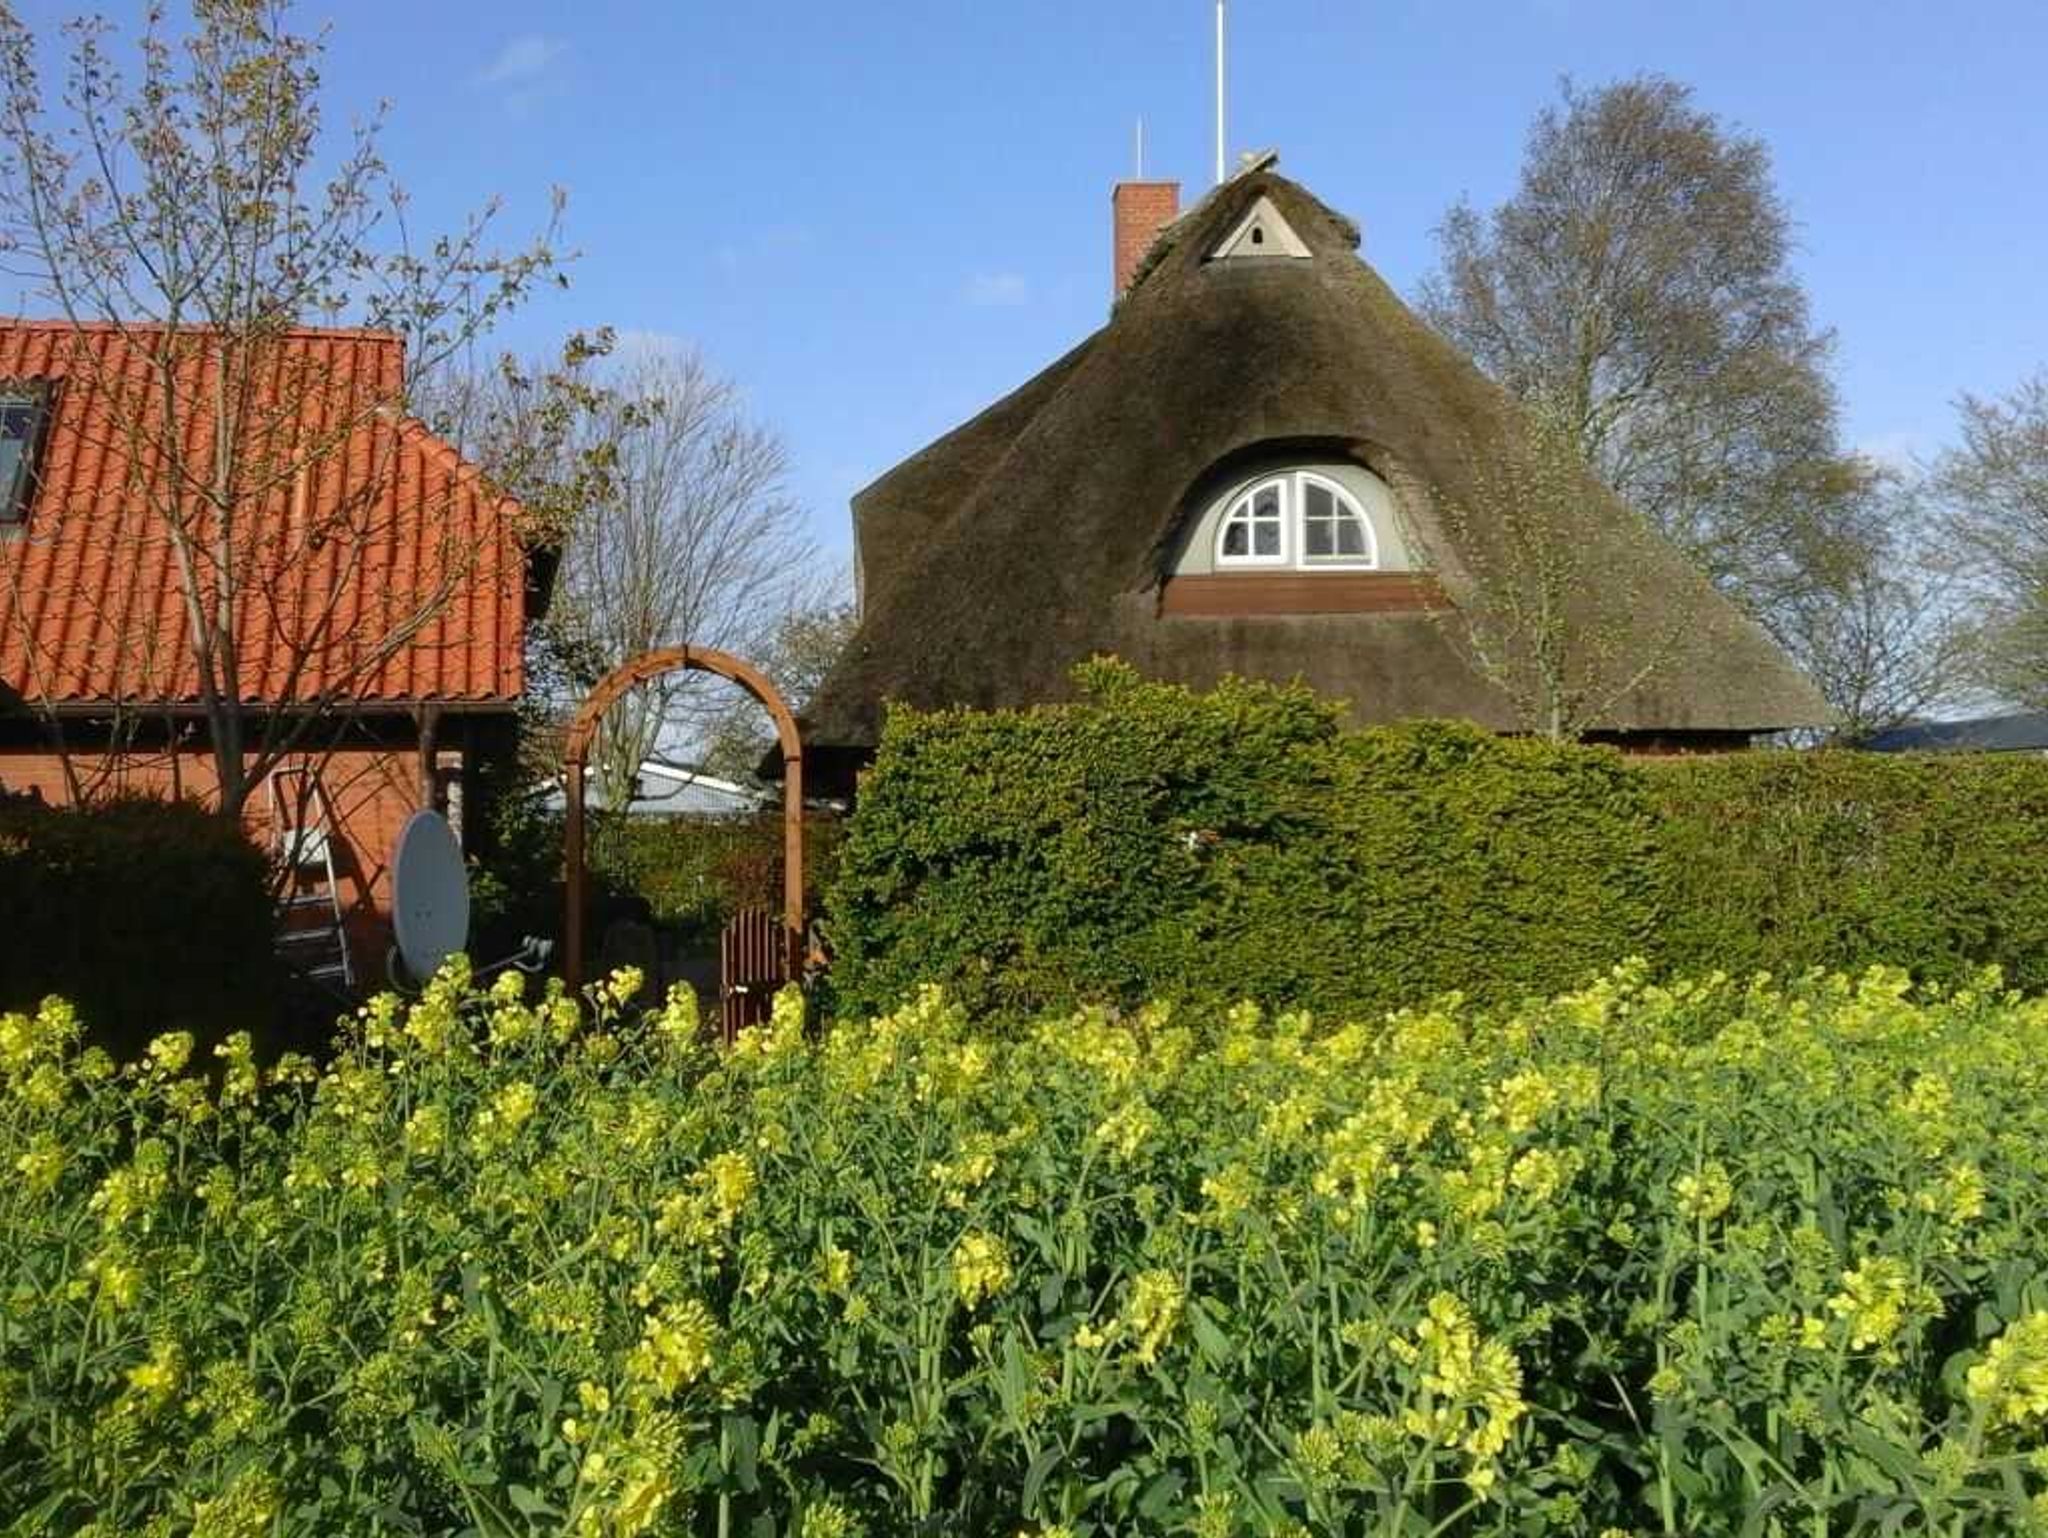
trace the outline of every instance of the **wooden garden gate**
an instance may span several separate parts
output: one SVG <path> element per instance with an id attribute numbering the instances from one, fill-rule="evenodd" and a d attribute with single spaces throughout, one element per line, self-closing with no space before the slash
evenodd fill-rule
<path id="1" fill-rule="evenodd" d="M 792 951 L 782 919 L 760 908 L 741 909 L 727 924 L 721 934 L 720 1028 L 725 1042 L 732 1043 L 741 1031 L 765 1023 L 771 1015 L 775 994 L 792 979 Z"/>

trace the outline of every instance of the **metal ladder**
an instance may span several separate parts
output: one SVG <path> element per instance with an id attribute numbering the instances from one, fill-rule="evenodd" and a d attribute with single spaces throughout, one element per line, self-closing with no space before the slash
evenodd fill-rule
<path id="1" fill-rule="evenodd" d="M 283 876 L 277 943 L 278 955 L 297 972 L 311 979 L 351 988 L 356 984 L 335 863 L 335 835 L 328 797 L 316 767 L 302 764 L 278 767 L 267 779 L 270 819 Z"/>

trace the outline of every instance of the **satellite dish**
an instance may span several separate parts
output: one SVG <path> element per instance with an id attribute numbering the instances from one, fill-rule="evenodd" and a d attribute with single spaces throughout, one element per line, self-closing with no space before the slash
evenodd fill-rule
<path id="1" fill-rule="evenodd" d="M 464 949 L 468 936 L 470 906 L 466 870 L 457 840 L 447 820 L 436 811 L 416 811 L 402 827 L 392 858 L 393 915 L 398 951 L 407 971 L 416 979 L 430 979 L 448 957 Z"/>

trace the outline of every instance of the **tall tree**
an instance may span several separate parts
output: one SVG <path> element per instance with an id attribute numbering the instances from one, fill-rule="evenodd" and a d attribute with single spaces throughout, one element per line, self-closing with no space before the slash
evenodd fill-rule
<path id="1" fill-rule="evenodd" d="M 1857 536 L 1842 540 L 1813 580 L 1781 602 L 1777 617 L 1780 634 L 1838 714 L 1833 740 L 1853 744 L 1968 695 L 1973 646 L 1954 563 L 1929 561 L 1926 554 L 1939 533 L 1919 474 L 1895 471 L 1878 478 L 1862 499 Z"/>
<path id="2" fill-rule="evenodd" d="M 2043 370 L 1999 398 L 1964 395 L 1959 403 L 1961 440 L 1938 461 L 1935 480 L 1946 507 L 1945 531 L 1964 566 L 1979 623 L 1975 679 L 1993 694 L 2032 709 L 2048 709 L 2048 370 Z"/>
<path id="3" fill-rule="evenodd" d="M 1582 93 L 1566 83 L 1561 102 L 1535 119 L 1515 195 L 1486 215 L 1460 202 L 1438 229 L 1441 267 L 1422 287 L 1423 313 L 1515 395 L 1544 402 L 1603 480 L 1691 554 L 1721 587 L 1771 624 L 1785 601 L 1807 588 L 1850 523 L 1848 507 L 1869 471 L 1839 450 L 1834 391 L 1826 371 L 1831 337 L 1812 328 L 1805 295 L 1789 264 L 1792 228 L 1761 141 L 1732 132 L 1696 105 L 1687 86 L 1646 75 Z"/>
<path id="4" fill-rule="evenodd" d="M 749 417 L 738 389 L 695 351 L 664 349 L 619 360 L 601 337 L 575 346 L 560 365 L 537 369 L 506 365 L 440 391 L 471 424 L 465 446 L 512 491 L 558 500 L 562 466 L 568 466 L 578 511 L 568 527 L 555 599 L 540 631 L 537 675 L 554 694 L 558 714 L 612 668 L 649 649 L 687 643 L 757 657 L 766 652 L 789 617 L 819 602 L 819 556 L 787 483 L 787 453 L 774 431 Z M 598 795 L 610 805 L 626 804 L 641 763 L 659 750 L 695 754 L 720 730 L 727 711 L 717 683 L 682 673 L 641 686 L 608 712 L 593 753 L 592 772 Z"/>
<path id="5" fill-rule="evenodd" d="M 38 74 L 35 30 L 0 3 L 0 225 L 10 266 L 65 318 L 118 332 L 120 349 L 77 349 L 103 410 L 104 447 L 130 465 L 147 526 L 122 532 L 126 547 L 166 546 L 176 577 L 183 628 L 172 637 L 138 614 L 122 649 L 177 648 L 194 675 L 223 814 L 235 816 L 274 766 L 320 745 L 356 690 L 444 610 L 475 551 L 451 546 L 431 507 L 405 506 L 422 540 L 440 540 L 416 589 L 386 592 L 379 614 L 353 614 L 347 604 L 369 554 L 389 547 L 395 453 L 369 453 L 325 512 L 293 496 L 365 435 L 388 445 L 396 400 L 382 390 L 349 387 L 289 345 L 295 325 L 346 320 L 399 333 L 414 372 L 461 351 L 560 267 L 546 237 L 504 254 L 490 248 L 495 204 L 478 211 L 454 233 L 421 242 L 408 229 L 405 194 L 381 157 L 375 118 L 337 138 L 322 122 L 321 40 L 294 32 L 287 0 L 193 0 L 189 18 L 174 27 L 152 6 L 139 40 L 139 69 L 129 80 L 103 21 L 70 23 L 68 72 L 53 92 Z M 250 640 L 262 626 L 269 671 L 286 655 L 284 686 L 257 676 Z"/>

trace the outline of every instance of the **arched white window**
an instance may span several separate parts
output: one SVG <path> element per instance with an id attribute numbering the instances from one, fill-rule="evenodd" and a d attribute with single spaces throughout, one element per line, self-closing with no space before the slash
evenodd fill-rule
<path id="1" fill-rule="evenodd" d="M 1245 491 L 1228 510 L 1219 528 L 1216 555 L 1217 565 L 1282 565 L 1288 560 L 1288 486 L 1285 478 L 1274 478 L 1259 483 Z"/>
<path id="2" fill-rule="evenodd" d="M 1217 527 L 1214 561 L 1218 568 L 1255 566 L 1306 569 L 1377 569 L 1380 559 L 1374 525 L 1351 492 L 1327 475 L 1305 470 L 1266 477 L 1243 489 L 1230 503 Z"/>
<path id="3" fill-rule="evenodd" d="M 1347 491 L 1333 481 L 1308 471 L 1299 473 L 1302 536 L 1300 546 L 1302 565 L 1341 565 L 1368 568 L 1377 566 L 1377 542 L 1369 519 Z"/>

